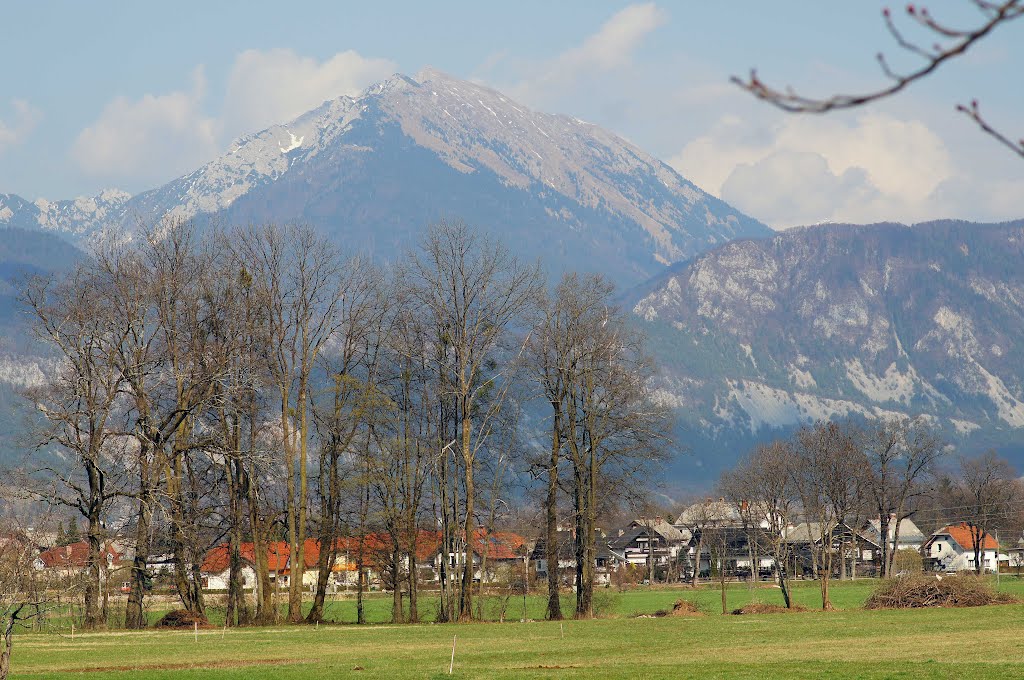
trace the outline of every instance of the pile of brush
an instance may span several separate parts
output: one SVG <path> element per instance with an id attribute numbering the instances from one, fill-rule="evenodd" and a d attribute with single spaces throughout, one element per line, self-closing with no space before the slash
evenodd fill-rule
<path id="1" fill-rule="evenodd" d="M 759 603 L 754 602 L 732 611 L 733 615 L 760 614 L 791 613 L 808 611 L 806 607 L 798 604 L 794 604 L 789 608 L 775 604 Z"/>
<path id="2" fill-rule="evenodd" d="M 936 607 L 971 607 L 1013 603 L 1017 601 L 1013 596 L 995 591 L 986 580 L 975 575 L 960 575 L 950 576 L 918 574 L 898 577 L 883 582 L 868 599 L 865 605 L 865 609 L 894 609 Z"/>
<path id="3" fill-rule="evenodd" d="M 183 628 L 192 629 L 196 627 L 201 628 L 207 628 L 212 627 L 205 616 L 184 610 L 171 610 L 156 623 L 156 627 L 161 628 Z"/>

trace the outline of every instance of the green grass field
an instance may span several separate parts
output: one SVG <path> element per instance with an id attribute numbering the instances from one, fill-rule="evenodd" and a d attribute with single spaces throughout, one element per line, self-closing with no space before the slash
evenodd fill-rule
<path id="1" fill-rule="evenodd" d="M 11 677 L 58 678 L 73 676 L 96 678 L 415 678 L 448 676 L 453 637 L 457 635 L 454 677 L 536 677 L 809 678 L 832 677 L 870 678 L 953 677 L 1021 678 L 1024 674 L 1024 605 L 881 612 L 858 609 L 874 584 L 863 581 L 835 584 L 833 600 L 839 611 L 721 617 L 719 593 L 712 589 L 640 589 L 607 597 L 608 618 L 577 622 L 520 621 L 523 600 L 510 602 L 508 614 L 515 622 L 462 625 L 332 625 L 199 631 L 197 643 L 192 631 L 76 634 L 75 639 L 54 632 L 16 635 Z M 670 607 L 680 597 L 696 600 L 709 615 L 702 617 L 636 618 L 632 616 Z M 729 608 L 738 607 L 750 601 L 781 602 L 777 589 L 729 588 Z M 368 603 L 371 622 L 387 619 L 389 602 L 386 596 L 373 596 Z M 817 584 L 804 582 L 796 588 L 796 600 L 811 608 L 817 603 Z M 354 619 L 354 602 L 335 602 L 327 614 L 345 622 Z M 1024 582 L 1005 578 L 1001 589 L 1024 596 Z M 528 616 L 539 617 L 542 600 L 538 597 L 528 599 Z"/>

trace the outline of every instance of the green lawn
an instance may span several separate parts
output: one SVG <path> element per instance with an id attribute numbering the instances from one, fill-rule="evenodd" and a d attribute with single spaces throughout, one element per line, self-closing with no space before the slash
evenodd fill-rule
<path id="1" fill-rule="evenodd" d="M 634 618 L 629 615 L 668 607 L 679 597 L 693 598 L 708 612 L 720 611 L 719 593 L 714 590 L 641 589 L 612 597 L 616 616 L 585 622 L 518 621 L 523 603 L 512 609 L 517 621 L 505 624 L 374 626 L 334 625 L 200 631 L 197 643 L 192 632 L 160 632 L 76 634 L 75 640 L 53 633 L 17 635 L 12 666 L 12 677 L 60 678 L 81 674 L 90 678 L 316 678 L 357 677 L 398 679 L 447 676 L 453 636 L 457 636 L 454 677 L 662 677 L 683 678 L 956 677 L 1017 678 L 1024 676 L 1024 604 L 964 609 L 871 612 L 857 609 L 872 586 L 871 582 L 835 584 L 834 600 L 840 611 L 751 616 Z M 753 597 L 765 602 L 779 601 L 778 590 L 735 587 L 729 589 L 729 607 L 739 607 Z M 810 607 L 816 604 L 817 584 L 805 583 L 795 589 L 797 600 Z M 385 619 L 389 600 L 375 595 L 369 602 L 372 620 Z M 353 602 L 335 602 L 332 614 L 345 621 L 355 612 Z M 1024 594 L 1024 583 L 1006 578 L 1002 589 Z M 528 600 L 530 617 L 539 615 L 541 599 Z"/>

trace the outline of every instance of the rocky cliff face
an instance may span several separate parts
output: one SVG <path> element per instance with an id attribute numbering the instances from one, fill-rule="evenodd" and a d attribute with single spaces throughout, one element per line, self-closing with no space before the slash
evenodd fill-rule
<path id="1" fill-rule="evenodd" d="M 116 191 L 77 201 L 29 203 L 15 196 L 0 195 L 0 225 L 48 228 L 83 238 L 109 227 L 133 229 L 138 218 L 151 222 L 167 215 L 202 221 L 308 221 L 329 231 L 348 247 L 388 259 L 400 256 L 430 221 L 457 217 L 493 231 L 515 246 L 521 256 L 543 259 L 553 271 L 570 268 L 603 271 L 620 284 L 633 285 L 655 274 L 665 266 L 735 238 L 767 235 L 771 230 L 694 186 L 661 162 L 606 130 L 573 118 L 535 112 L 490 89 L 428 69 L 411 78 L 398 75 L 365 91 L 360 97 L 334 99 L 296 119 L 237 140 L 223 156 L 166 185 L 130 198 Z"/>
<path id="2" fill-rule="evenodd" d="M 730 463 L 753 441 L 778 435 L 795 426 L 821 418 L 844 417 L 870 418 L 925 415 L 965 452 L 993 445 L 1024 461 L 1024 355 L 1017 341 L 1024 333 L 1024 222 L 990 225 L 948 221 L 909 226 L 894 224 L 863 226 L 833 225 L 792 230 L 764 240 L 738 240 L 669 270 L 634 296 L 633 312 L 650 331 L 663 369 L 661 397 L 678 406 L 686 429 L 697 434 L 706 452 L 693 459 L 714 469 Z"/>

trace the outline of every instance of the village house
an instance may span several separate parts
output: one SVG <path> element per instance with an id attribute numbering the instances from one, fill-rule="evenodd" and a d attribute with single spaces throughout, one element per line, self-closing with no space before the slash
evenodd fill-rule
<path id="1" fill-rule="evenodd" d="M 33 565 L 36 569 L 44 572 L 47 576 L 60 580 L 65 580 L 83 575 L 88 567 L 90 550 L 88 541 L 80 541 L 66 545 L 54 547 L 40 552 Z M 101 587 L 106 583 L 112 571 L 120 567 L 122 562 L 122 555 L 116 548 L 113 543 L 109 541 L 102 544 L 100 550 L 100 579 Z"/>
<path id="2" fill-rule="evenodd" d="M 770 578 L 774 572 L 775 560 L 766 554 L 771 542 L 771 537 L 766 530 L 759 527 L 749 528 L 722 525 L 696 531 L 688 540 L 686 557 L 687 569 L 685 576 L 690 576 L 693 565 L 697 565 L 699 577 L 708 577 L 724 568 L 725 576 L 743 579 L 756 578 Z"/>
<path id="3" fill-rule="evenodd" d="M 557 569 L 560 576 L 559 582 L 565 584 L 572 583 L 576 564 L 575 557 L 575 540 L 573 531 L 561 530 L 557 532 Z M 546 581 L 548 574 L 547 545 L 546 536 L 542 536 L 536 540 L 529 558 L 533 565 L 538 579 Z"/>
<path id="4" fill-rule="evenodd" d="M 945 572 L 976 571 L 975 556 L 975 539 L 968 524 L 962 522 L 958 524 L 947 526 L 933 533 L 923 546 L 926 569 Z M 999 555 L 999 544 L 994 536 L 985 534 L 981 541 L 982 572 L 997 572 L 999 561 L 1008 561 L 1008 555 Z"/>
<path id="5" fill-rule="evenodd" d="M 527 563 L 531 552 L 522 536 L 511 532 L 488 532 L 483 529 L 476 529 L 471 547 L 473 576 L 474 581 L 493 581 L 500 566 L 506 565 L 521 568 Z M 464 545 L 446 554 L 438 541 L 434 550 L 432 561 L 436 580 L 440 578 L 442 564 L 446 559 L 449 573 L 455 573 L 466 561 L 466 551 Z"/>
<path id="6" fill-rule="evenodd" d="M 727 501 L 723 498 L 716 499 L 708 498 L 706 500 L 692 504 L 683 509 L 674 523 L 675 527 L 682 531 L 692 531 L 696 529 L 717 526 L 741 526 L 745 523 L 736 505 Z"/>
<path id="7" fill-rule="evenodd" d="M 220 544 L 210 549 L 206 554 L 200 568 L 204 590 L 227 590 L 230 571 L 230 549 L 228 544 Z M 269 544 L 267 550 L 268 570 L 271 583 L 275 583 L 279 587 L 288 587 L 287 573 L 288 560 L 290 552 L 289 543 L 282 541 L 276 541 Z M 242 575 L 244 589 L 254 588 L 256 583 L 255 566 L 255 554 L 254 543 L 244 542 L 238 545 L 243 564 Z"/>
<path id="8" fill-rule="evenodd" d="M 206 554 L 201 566 L 202 586 L 204 590 L 225 590 L 229 589 L 230 563 L 230 547 L 226 544 L 221 544 L 210 549 Z M 241 570 L 242 588 L 248 590 L 255 588 L 256 582 L 256 574 L 253 561 L 253 544 L 249 543 L 240 545 L 240 554 L 243 566 Z"/>
<path id="9" fill-rule="evenodd" d="M 839 523 L 831 531 L 834 575 L 873 576 L 878 573 L 881 546 L 862 532 L 854 531 L 847 523 Z M 788 572 L 793 576 L 817 577 L 817 566 L 813 558 L 822 540 L 821 524 L 814 522 L 796 524 L 785 529 L 784 538 L 789 547 L 790 555 Z"/>
<path id="10" fill-rule="evenodd" d="M 897 537 L 895 515 L 892 515 L 888 530 L 889 550 L 896 551 L 905 549 L 920 551 L 927 538 L 910 518 L 904 518 L 899 521 Z M 876 518 L 868 521 L 862 530 L 862 535 L 880 546 L 882 545 L 881 530 L 881 520 Z"/>
<path id="11" fill-rule="evenodd" d="M 680 554 L 686 550 L 688 534 L 669 524 L 659 516 L 651 520 L 637 519 L 612 534 L 608 541 L 608 550 L 620 563 L 638 566 L 647 566 L 652 555 L 655 571 L 663 574 L 669 570 L 670 565 L 678 561 Z"/>

